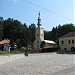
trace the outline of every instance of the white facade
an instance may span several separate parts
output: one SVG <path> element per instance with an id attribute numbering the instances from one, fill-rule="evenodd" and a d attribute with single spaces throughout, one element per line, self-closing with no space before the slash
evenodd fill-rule
<path id="1" fill-rule="evenodd" d="M 75 50 L 75 36 L 69 37 L 71 36 L 68 37 L 60 37 L 59 40 L 59 46 L 61 50 L 70 50 L 71 51 L 73 47 Z"/>
<path id="2" fill-rule="evenodd" d="M 4 46 L 3 51 L 10 51 L 10 45 L 7 43 L 5 43 Z"/>
<path id="3" fill-rule="evenodd" d="M 44 40 L 44 32 L 43 28 L 39 27 L 37 27 L 36 30 L 36 40 L 34 42 L 34 49 L 40 49 L 40 45 L 42 40 Z"/>
<path id="4" fill-rule="evenodd" d="M 43 28 L 39 27 L 37 27 L 36 30 L 36 39 L 44 40 L 44 32 Z"/>

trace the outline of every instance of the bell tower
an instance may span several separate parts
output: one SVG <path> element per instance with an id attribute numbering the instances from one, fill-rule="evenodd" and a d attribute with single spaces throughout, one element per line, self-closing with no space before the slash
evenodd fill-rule
<path id="1" fill-rule="evenodd" d="M 37 18 L 38 21 L 36 31 L 35 35 L 36 37 L 34 43 L 34 49 L 40 49 L 40 45 L 42 40 L 44 40 L 44 31 L 42 27 L 41 26 L 42 24 L 41 23 L 40 12 L 38 14 L 38 20 Z"/>

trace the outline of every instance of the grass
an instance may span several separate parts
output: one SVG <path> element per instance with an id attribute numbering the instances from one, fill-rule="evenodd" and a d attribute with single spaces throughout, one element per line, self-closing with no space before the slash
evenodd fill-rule
<path id="1" fill-rule="evenodd" d="M 4 51 L 0 51 L 0 55 L 12 54 L 22 54 L 24 52 L 14 51 L 10 52 Z"/>

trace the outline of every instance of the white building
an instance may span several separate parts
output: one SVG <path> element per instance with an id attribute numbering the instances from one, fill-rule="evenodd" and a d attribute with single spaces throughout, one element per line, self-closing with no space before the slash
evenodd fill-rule
<path id="1" fill-rule="evenodd" d="M 75 32 L 70 32 L 64 35 L 59 38 L 59 46 L 61 50 L 69 50 L 74 51 L 75 49 Z"/>
<path id="2" fill-rule="evenodd" d="M 41 27 L 41 23 L 40 12 L 37 20 L 38 20 L 37 26 L 38 26 L 36 29 L 36 35 L 35 33 L 36 38 L 34 42 L 34 49 L 40 49 L 40 45 L 42 41 L 46 41 L 44 42 L 46 43 L 50 44 L 48 43 L 52 44 L 50 43 L 55 44 L 55 42 L 54 41 L 44 40 L 44 28 Z"/>
<path id="3" fill-rule="evenodd" d="M 10 40 L 6 39 L 5 39 L 1 41 L 0 42 L 0 51 L 10 51 L 10 44 L 9 46 Z"/>

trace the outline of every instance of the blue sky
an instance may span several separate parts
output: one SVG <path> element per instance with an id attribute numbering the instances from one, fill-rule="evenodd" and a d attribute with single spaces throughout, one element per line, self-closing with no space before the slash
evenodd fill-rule
<path id="1" fill-rule="evenodd" d="M 16 19 L 22 22 L 22 23 L 26 23 L 28 25 L 32 24 L 30 23 L 35 23 L 37 26 L 37 21 L 38 13 L 40 10 L 42 22 L 42 28 L 43 26 L 44 30 L 48 30 L 49 31 L 53 29 L 51 28 L 58 26 L 60 24 L 62 25 L 68 23 L 74 23 L 74 15 L 75 17 L 74 12 L 74 6 L 75 8 L 74 3 L 75 0 L 0 0 L 0 16 L 1 16 L 5 19 L 10 18 L 8 17 Z M 31 3 L 28 3 L 29 2 Z"/>

